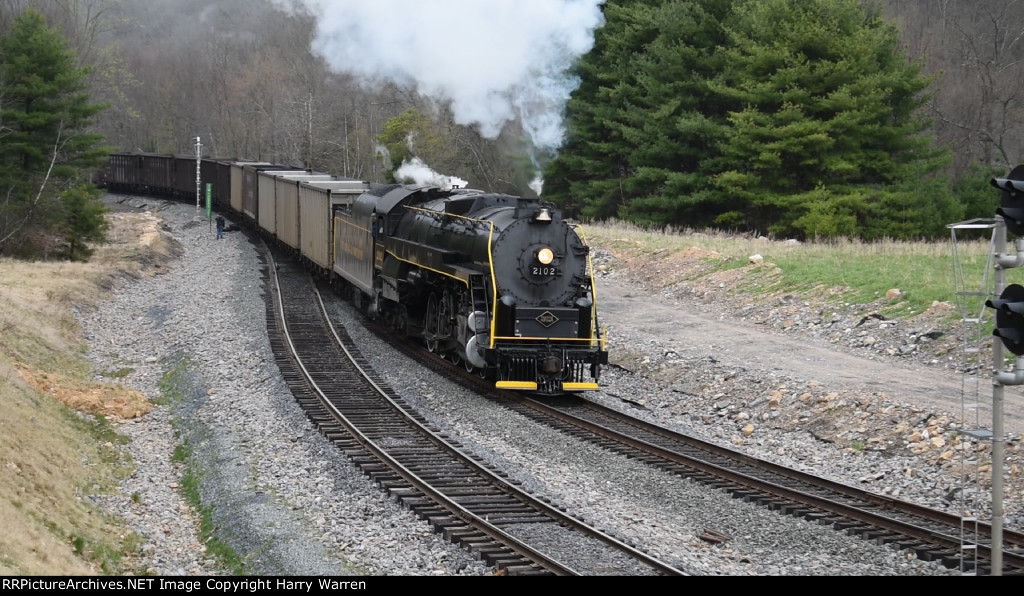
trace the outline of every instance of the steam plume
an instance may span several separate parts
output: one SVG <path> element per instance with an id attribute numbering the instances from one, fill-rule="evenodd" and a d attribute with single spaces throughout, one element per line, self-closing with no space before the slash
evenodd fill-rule
<path id="1" fill-rule="evenodd" d="M 414 158 L 409 161 L 405 161 L 395 173 L 397 180 L 404 182 L 410 181 L 417 185 L 433 185 L 445 190 L 455 188 L 466 188 L 467 182 L 457 177 L 440 174 L 428 166 L 420 158 Z"/>
<path id="2" fill-rule="evenodd" d="M 437 99 L 450 100 L 457 123 L 468 125 L 477 124 L 485 137 L 496 138 L 505 124 L 519 117 L 535 148 L 557 149 L 564 135 L 562 114 L 566 100 L 579 83 L 566 73 L 574 60 L 592 48 L 594 31 L 604 23 L 600 7 L 604 0 L 275 0 L 280 7 L 303 7 L 317 17 L 317 31 L 312 50 L 322 55 L 335 70 L 350 73 L 369 81 L 387 80 L 414 86 L 420 93 Z"/>

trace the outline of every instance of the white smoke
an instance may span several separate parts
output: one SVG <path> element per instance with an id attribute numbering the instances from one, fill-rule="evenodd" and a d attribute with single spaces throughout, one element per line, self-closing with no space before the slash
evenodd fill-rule
<path id="1" fill-rule="evenodd" d="M 544 181 L 543 177 L 538 173 L 530 183 L 529 182 L 529 187 L 539 196 L 542 194 Z"/>
<path id="2" fill-rule="evenodd" d="M 506 124 L 519 118 L 535 147 L 542 149 L 558 149 L 564 136 L 563 109 L 570 94 L 580 83 L 567 73 L 573 61 L 593 48 L 593 32 L 605 22 L 599 6 L 606 0 L 274 0 L 280 7 L 304 7 L 317 17 L 317 31 L 312 50 L 322 55 L 335 70 L 350 73 L 370 81 L 386 80 L 413 85 L 421 94 L 450 102 L 457 122 L 466 125 L 478 124 L 484 137 L 495 138 Z"/>
<path id="3" fill-rule="evenodd" d="M 395 174 L 396 180 L 404 183 L 410 180 L 416 185 L 423 186 L 436 186 L 444 190 L 449 190 L 455 188 L 465 188 L 468 182 L 457 177 L 444 175 L 433 170 L 417 157 L 409 161 L 404 161 Z"/>

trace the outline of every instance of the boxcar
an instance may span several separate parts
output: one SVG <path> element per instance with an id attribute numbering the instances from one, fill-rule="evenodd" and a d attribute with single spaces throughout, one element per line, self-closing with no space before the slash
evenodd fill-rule
<path id="1" fill-rule="evenodd" d="M 284 175 L 275 177 L 275 195 L 274 199 L 275 215 L 275 232 L 277 239 L 286 245 L 297 250 L 300 248 L 299 239 L 300 234 L 299 207 L 298 195 L 300 182 L 331 181 L 333 177 L 327 174 L 318 174 L 312 173 L 308 175 Z"/>
<path id="2" fill-rule="evenodd" d="M 301 169 L 281 165 L 269 164 L 251 164 L 243 166 L 242 214 L 254 222 L 258 222 L 259 200 L 259 176 L 261 172 L 268 171 L 277 171 L 283 173 L 288 172 L 305 171 Z"/>
<path id="3" fill-rule="evenodd" d="M 139 179 L 139 170 L 140 158 L 138 154 L 128 153 L 115 153 L 110 156 L 107 174 L 108 180 L 107 179 L 109 189 L 113 191 L 136 191 L 137 182 Z"/>
<path id="4" fill-rule="evenodd" d="M 218 160 L 215 165 L 214 195 L 213 206 L 215 210 L 222 211 L 226 210 L 230 207 L 231 191 L 231 164 L 237 160 Z"/>
<path id="5" fill-rule="evenodd" d="M 314 175 L 310 170 L 264 170 L 257 173 L 257 205 L 256 220 L 261 230 L 274 237 L 278 236 L 277 223 L 277 185 L 279 177 L 289 175 L 299 176 Z"/>
<path id="6" fill-rule="evenodd" d="M 174 160 L 174 192 L 176 196 L 183 199 L 188 198 L 195 199 L 197 191 L 196 166 L 196 161 L 195 157 L 176 156 Z"/>
<path id="7" fill-rule="evenodd" d="M 302 256 L 324 271 L 329 271 L 333 265 L 333 213 L 336 208 L 348 208 L 357 197 L 370 188 L 367 182 L 352 180 L 338 180 L 321 182 L 304 182 L 299 184 L 299 198 L 300 244 Z"/>
<path id="8" fill-rule="evenodd" d="M 161 196 L 167 196 L 173 187 L 173 164 L 174 156 L 167 154 L 142 154 L 138 157 L 140 161 L 139 168 L 140 178 L 142 190 Z"/>
<path id="9" fill-rule="evenodd" d="M 272 167 L 276 168 L 281 166 L 275 166 L 268 162 L 246 161 L 237 161 L 230 164 L 231 187 L 230 202 L 230 207 L 239 214 L 243 213 L 244 205 L 243 199 L 244 195 L 245 168 L 249 167 L 253 169 Z"/>

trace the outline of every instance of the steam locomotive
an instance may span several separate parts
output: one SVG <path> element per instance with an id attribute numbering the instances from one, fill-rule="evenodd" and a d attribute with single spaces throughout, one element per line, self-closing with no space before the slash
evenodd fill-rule
<path id="1" fill-rule="evenodd" d="M 465 189 L 372 184 L 274 164 L 203 158 L 197 188 L 195 158 L 165 155 L 112 153 L 107 175 L 111 191 L 140 192 L 190 199 L 203 188 L 218 211 L 245 220 L 271 240 L 293 250 L 314 272 L 329 279 L 372 316 L 379 317 L 399 333 L 421 338 L 428 350 L 493 380 L 498 388 L 522 390 L 548 395 L 598 389 L 600 368 L 607 363 L 606 343 L 597 317 L 592 266 L 582 230 L 570 224 L 552 204 L 541 200 Z"/>

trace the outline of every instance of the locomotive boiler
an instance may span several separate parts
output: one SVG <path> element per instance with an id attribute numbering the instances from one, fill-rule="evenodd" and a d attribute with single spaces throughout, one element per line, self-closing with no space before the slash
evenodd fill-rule
<path id="1" fill-rule="evenodd" d="M 594 284 L 589 252 L 581 231 L 564 220 L 560 211 L 542 200 L 472 190 L 385 185 L 375 186 L 348 205 L 334 210 L 334 273 L 355 289 L 354 296 L 371 313 L 382 318 L 403 333 L 422 338 L 429 350 L 493 379 L 498 388 L 527 390 L 547 394 L 597 389 L 600 366 L 607 363 L 607 353 L 595 306 Z"/>

